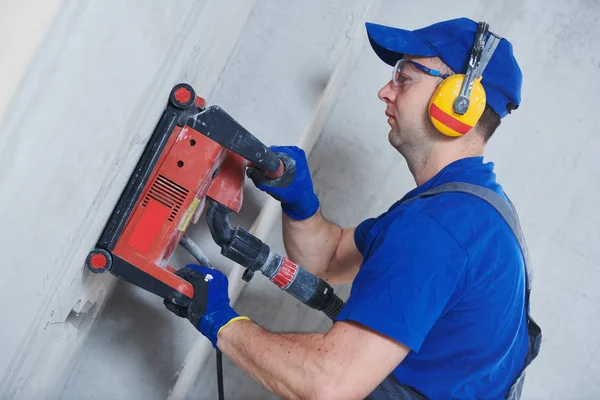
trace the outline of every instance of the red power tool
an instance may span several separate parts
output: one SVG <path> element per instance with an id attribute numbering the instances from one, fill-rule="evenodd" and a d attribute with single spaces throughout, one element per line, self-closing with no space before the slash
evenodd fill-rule
<path id="1" fill-rule="evenodd" d="M 201 263 L 209 263 L 194 250 L 199 248 L 184 235 L 190 223 L 196 223 L 207 205 L 207 222 L 214 240 L 221 248 L 221 253 L 246 268 L 242 278 L 248 282 L 258 270 L 281 288 L 311 307 L 324 312 L 333 319 L 345 304 L 327 283 L 296 264 L 274 252 L 259 239 L 241 228 L 231 226 L 227 215 L 241 209 L 246 165 L 250 162 L 274 179 L 281 178 L 287 173 L 283 162 L 261 142 L 218 106 L 207 107 L 204 99 L 197 97 L 192 87 L 186 84 L 178 84 L 171 91 L 168 103 L 136 167 L 109 219 L 95 247 L 87 256 L 86 265 L 94 273 L 109 271 L 113 275 L 151 292 L 180 306 L 187 306 L 193 296 L 193 287 L 186 281 L 176 275 L 168 263 L 178 244 L 184 245 Z"/>

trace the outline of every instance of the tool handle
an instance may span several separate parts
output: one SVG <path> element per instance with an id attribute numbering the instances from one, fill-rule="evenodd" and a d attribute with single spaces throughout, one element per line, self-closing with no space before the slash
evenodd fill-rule
<path id="1" fill-rule="evenodd" d="M 282 160 L 273 152 L 270 149 L 266 148 L 266 152 L 265 157 L 268 161 L 266 164 L 271 165 L 276 163 L 278 166 L 276 170 L 268 170 L 264 168 L 260 165 L 253 163 L 250 164 L 257 167 L 263 170 L 266 176 L 271 179 L 276 179 L 281 177 L 285 172 L 285 166 Z"/>
<path id="2" fill-rule="evenodd" d="M 231 211 L 220 204 L 213 201 L 209 205 L 207 212 L 207 221 L 212 237 L 221 248 L 221 254 L 247 269 L 242 277 L 246 282 L 251 280 L 255 272 L 259 271 L 271 281 L 283 290 L 294 296 L 303 303 L 312 308 L 323 312 L 332 319 L 336 317 L 345 304 L 334 292 L 333 288 L 326 282 L 297 264 L 273 251 L 257 237 L 240 227 L 231 227 L 228 216 Z"/>
<path id="3" fill-rule="evenodd" d="M 284 167 L 282 162 L 277 155 L 270 150 L 258 139 L 222 109 L 218 106 L 210 106 L 189 118 L 187 124 L 195 130 L 228 149 L 236 153 L 253 164 L 257 167 L 264 171 L 267 176 L 276 178 L 282 175 L 284 171 Z"/>
<path id="4" fill-rule="evenodd" d="M 333 288 L 326 282 L 297 264 L 286 258 L 284 258 L 273 276 L 269 277 L 270 281 L 305 304 L 312 308 L 325 313 L 330 319 L 334 320 L 345 304 L 334 292 Z"/>
<path id="5" fill-rule="evenodd" d="M 268 178 L 271 179 L 277 179 L 283 176 L 285 172 L 285 166 L 282 160 L 280 159 L 279 158 L 280 166 L 277 171 L 273 172 L 271 172 L 263 170 L 264 175 Z M 255 164 L 249 161 L 248 166 L 249 167 L 261 169 L 260 167 Z"/>

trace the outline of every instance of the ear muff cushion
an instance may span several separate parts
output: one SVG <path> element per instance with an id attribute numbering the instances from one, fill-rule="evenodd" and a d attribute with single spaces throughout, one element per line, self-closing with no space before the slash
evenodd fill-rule
<path id="1" fill-rule="evenodd" d="M 486 103 L 486 98 L 485 91 L 481 83 L 481 78 L 475 80 L 470 95 L 470 104 L 467 111 L 463 116 L 454 112 L 454 101 L 459 96 L 462 83 L 465 77 L 465 74 L 455 74 L 442 81 L 429 101 L 428 110 L 429 116 L 431 121 L 438 131 L 445 135 L 453 137 L 461 136 L 467 133 L 477 122 L 483 113 Z"/>

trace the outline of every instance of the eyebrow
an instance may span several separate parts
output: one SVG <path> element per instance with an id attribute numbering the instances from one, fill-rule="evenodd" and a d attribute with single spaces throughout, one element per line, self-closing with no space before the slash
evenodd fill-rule
<path id="1" fill-rule="evenodd" d="M 407 63 L 411 68 L 413 73 L 416 73 L 423 72 L 419 70 L 415 65 L 411 63 Z M 413 60 L 408 60 L 411 61 Z"/>

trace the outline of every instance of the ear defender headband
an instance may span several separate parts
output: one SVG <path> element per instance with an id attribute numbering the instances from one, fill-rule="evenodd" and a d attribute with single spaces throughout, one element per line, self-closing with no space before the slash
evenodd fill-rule
<path id="1" fill-rule="evenodd" d="M 429 102 L 428 109 L 430 119 L 433 124 L 442 134 L 452 137 L 462 136 L 471 130 L 483 113 L 486 105 L 486 94 L 481 82 L 482 74 L 500 41 L 502 37 L 490 32 L 490 36 L 486 43 L 486 39 L 490 26 L 484 22 L 479 22 L 471 52 L 468 67 L 465 74 L 455 74 L 443 80 L 438 87 Z"/>

